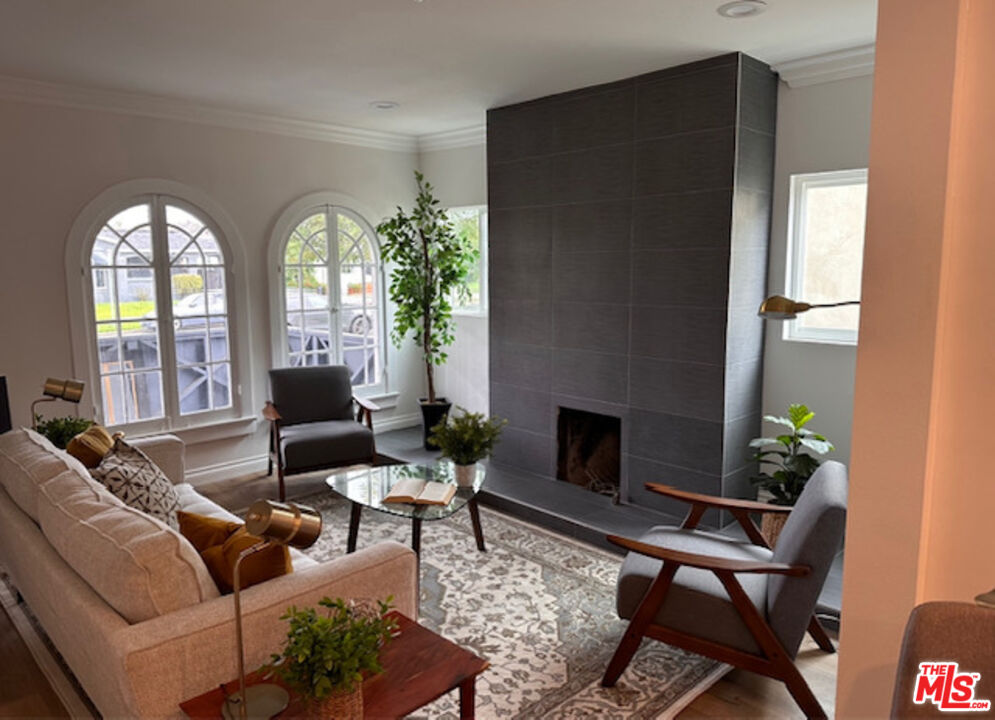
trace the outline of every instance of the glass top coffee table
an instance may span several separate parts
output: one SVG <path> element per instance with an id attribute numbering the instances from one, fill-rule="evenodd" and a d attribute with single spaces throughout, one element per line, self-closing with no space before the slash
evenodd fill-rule
<path id="1" fill-rule="evenodd" d="M 467 505 L 470 514 L 478 551 L 486 551 L 478 508 L 477 495 L 483 486 L 487 470 L 481 465 L 476 465 L 472 485 L 459 486 L 452 500 L 446 505 L 398 503 L 384 503 L 383 499 L 396 483 L 404 479 L 413 478 L 452 484 L 456 485 L 454 464 L 447 461 L 440 461 L 431 466 L 408 464 L 390 465 L 368 468 L 353 468 L 330 475 L 325 482 L 333 491 L 351 502 L 351 513 L 347 547 L 348 553 L 355 552 L 362 509 L 366 507 L 380 512 L 412 519 L 412 548 L 416 553 L 420 553 L 421 522 L 446 519 Z"/>

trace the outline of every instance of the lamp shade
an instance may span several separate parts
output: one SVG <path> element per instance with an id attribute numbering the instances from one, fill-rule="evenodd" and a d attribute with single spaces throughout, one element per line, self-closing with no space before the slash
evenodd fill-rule
<path id="1" fill-rule="evenodd" d="M 245 529 L 250 534 L 280 544 L 288 545 L 300 549 L 310 547 L 319 537 L 322 527 L 322 519 L 320 514 L 312 508 L 291 503 L 283 503 L 266 500 L 258 500 L 250 506 L 246 516 Z"/>
<path id="2" fill-rule="evenodd" d="M 69 379 L 65 380 L 52 378 L 47 378 L 44 384 L 43 391 L 43 395 L 57 399 L 60 399 L 75 403 L 79 403 L 82 399 L 84 388 L 84 383 L 80 381 Z"/>
<path id="3" fill-rule="evenodd" d="M 807 303 L 797 302 L 788 298 L 779 295 L 775 295 L 764 300 L 759 309 L 758 316 L 768 319 L 776 319 L 783 320 L 794 319 L 796 315 L 811 309 L 811 305 Z"/>

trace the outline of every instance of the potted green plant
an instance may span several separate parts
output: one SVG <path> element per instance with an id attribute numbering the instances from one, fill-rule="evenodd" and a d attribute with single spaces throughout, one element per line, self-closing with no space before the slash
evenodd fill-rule
<path id="1" fill-rule="evenodd" d="M 454 463 L 457 484 L 461 486 L 469 486 L 473 484 L 475 473 L 475 464 L 491 454 L 496 443 L 507 420 L 494 417 L 487 418 L 481 413 L 471 413 L 462 408 L 458 408 L 462 414 L 457 417 L 447 417 L 432 428 L 431 440 L 441 449 L 443 457 L 450 459 Z"/>
<path id="2" fill-rule="evenodd" d="M 380 223 L 377 228 L 384 260 L 393 264 L 390 276 L 389 295 L 395 307 L 391 339 L 398 348 L 409 331 L 420 349 L 427 376 L 427 397 L 418 399 L 422 408 L 425 449 L 435 449 L 430 443 L 430 431 L 449 411 L 451 403 L 436 394 L 434 368 L 447 360 L 445 348 L 454 341 L 451 298 L 467 299 L 470 294 L 465 281 L 479 254 L 467 239 L 456 233 L 445 211 L 434 196 L 432 186 L 416 171 L 418 190 L 415 206 L 409 214 L 399 207 L 396 214 Z"/>
<path id="3" fill-rule="evenodd" d="M 36 415 L 36 429 L 38 433 L 46 437 L 56 447 L 64 450 L 72 438 L 86 430 L 93 425 L 93 421 L 73 416 L 58 417 L 43 421 L 42 415 Z"/>
<path id="4" fill-rule="evenodd" d="M 787 417 L 764 415 L 764 421 L 786 427 L 789 431 L 774 437 L 763 437 L 752 440 L 749 446 L 755 450 L 751 458 L 759 463 L 761 471 L 750 481 L 771 493 L 771 503 L 776 505 L 793 506 L 801 494 L 807 482 L 821 463 L 819 459 L 805 451 L 808 450 L 822 456 L 835 448 L 826 437 L 805 427 L 816 414 L 803 404 L 791 404 L 788 409 Z M 787 518 L 786 514 L 763 514 L 761 530 L 772 547 Z"/>
<path id="5" fill-rule="evenodd" d="M 312 607 L 300 609 L 292 607 L 280 618 L 289 621 L 288 633 L 282 652 L 272 656 L 272 669 L 305 701 L 309 717 L 359 719 L 363 717 L 362 686 L 364 675 L 382 672 L 379 660 L 380 650 L 392 637 L 398 626 L 397 621 L 388 615 L 391 597 L 385 602 L 348 602 L 340 598 L 333 600 L 325 596 L 318 603 L 324 612 Z"/>

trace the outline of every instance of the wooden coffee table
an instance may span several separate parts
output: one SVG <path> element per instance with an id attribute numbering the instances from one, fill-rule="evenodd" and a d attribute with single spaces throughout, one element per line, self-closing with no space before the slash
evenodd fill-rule
<path id="1" fill-rule="evenodd" d="M 369 678 L 363 683 L 364 715 L 368 720 L 404 717 L 458 687 L 460 694 L 460 718 L 470 720 L 474 717 L 476 677 L 490 666 L 487 661 L 395 611 L 390 614 L 399 622 L 399 634 L 384 648 L 380 659 L 384 672 Z M 181 710 L 190 718 L 221 719 L 225 696 L 238 691 L 237 679 L 180 704 Z M 291 691 L 291 705 L 276 717 L 287 718 L 301 716 L 302 701 Z M 279 678 L 265 679 L 258 671 L 247 676 L 247 686 L 266 681 L 284 685 Z"/>

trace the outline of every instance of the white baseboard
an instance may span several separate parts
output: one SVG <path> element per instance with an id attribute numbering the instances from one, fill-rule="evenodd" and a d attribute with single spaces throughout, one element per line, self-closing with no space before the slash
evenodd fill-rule
<path id="1" fill-rule="evenodd" d="M 185 473 L 185 481 L 196 485 L 256 475 L 266 472 L 269 458 L 267 454 L 233 460 L 187 469 Z M 379 434 L 404 428 L 419 426 L 422 420 L 420 413 L 412 413 L 379 420 L 375 417 L 374 422 L 375 433 Z"/>
<path id="2" fill-rule="evenodd" d="M 390 418 L 380 419 L 375 415 L 373 421 L 375 434 L 380 434 L 382 433 L 405 428 L 419 426 L 422 421 L 421 412 L 402 415 L 398 415 Z"/>
<path id="3" fill-rule="evenodd" d="M 268 455 L 261 455 L 248 458 L 244 458 L 193 468 L 187 469 L 184 474 L 186 482 L 196 485 L 265 473 L 268 463 Z"/>

